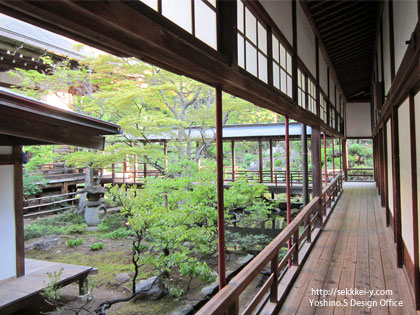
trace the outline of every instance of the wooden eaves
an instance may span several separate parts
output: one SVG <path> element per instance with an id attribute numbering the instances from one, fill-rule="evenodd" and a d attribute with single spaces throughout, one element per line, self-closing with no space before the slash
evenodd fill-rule
<path id="1" fill-rule="evenodd" d="M 212 86 L 220 86 L 224 91 L 302 123 L 313 126 L 320 126 L 322 130 L 337 137 L 342 138 L 341 134 L 320 120 L 317 116 L 297 105 L 292 99 L 275 88 L 266 84 L 237 66 L 235 62 L 236 55 L 235 32 L 236 9 L 232 11 L 232 6 L 227 6 L 221 10 L 218 20 L 219 30 L 224 29 L 223 36 L 219 36 L 219 51 L 214 50 L 196 38 L 139 1 L 82 1 L 78 2 L 68 1 L 0 1 L 0 8 L 4 13 L 25 21 L 58 33 L 115 55 L 126 57 L 131 56 L 135 57 L 173 72 L 187 76 Z M 229 2 L 219 1 L 219 6 Z"/>
<path id="2" fill-rule="evenodd" d="M 103 150 L 104 146 L 104 139 L 103 135 L 113 135 L 121 133 L 119 126 L 90 117 L 54 107 L 35 100 L 4 89 L 0 87 L 0 145 L 28 145 L 51 144 L 66 144 Z"/>

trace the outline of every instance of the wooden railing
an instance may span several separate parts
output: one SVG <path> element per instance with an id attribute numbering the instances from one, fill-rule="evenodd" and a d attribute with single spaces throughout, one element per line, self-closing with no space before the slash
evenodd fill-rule
<path id="1" fill-rule="evenodd" d="M 63 194 L 51 195 L 37 198 L 33 198 L 24 200 L 24 208 L 23 206 L 24 213 L 24 217 L 28 217 L 45 214 L 67 210 L 73 208 L 77 204 L 78 198 L 76 198 L 76 195 L 81 194 L 81 191 Z M 52 207 L 52 209 L 44 210 L 43 209 L 48 207 Z"/>
<path id="2" fill-rule="evenodd" d="M 276 313 L 284 300 L 289 289 L 295 279 L 321 230 L 342 188 L 342 182 L 341 173 L 322 191 L 322 198 L 316 197 L 304 207 L 291 223 L 237 275 L 207 303 L 196 313 L 202 315 L 219 314 L 250 314 L 254 313 L 272 314 Z M 239 305 L 240 296 L 252 281 L 266 268 L 269 263 L 271 272 L 269 277 L 247 305 Z M 279 257 L 282 249 L 286 250 L 285 256 Z"/>
<path id="3" fill-rule="evenodd" d="M 374 179 L 374 169 L 372 168 L 348 168 L 348 177 L 349 181 L 373 181 Z"/>
<path id="4" fill-rule="evenodd" d="M 270 183 L 276 186 L 280 184 L 284 184 L 286 181 L 286 171 L 279 171 L 277 170 L 272 173 L 269 171 L 262 171 L 262 181 L 261 178 L 261 174 L 259 171 L 241 170 L 235 170 L 233 178 L 231 168 L 225 168 L 224 173 L 224 180 L 227 182 L 231 182 L 238 179 L 240 177 L 247 177 L 251 181 L 263 183 Z M 302 171 L 290 171 L 290 176 L 291 186 L 295 183 L 303 183 L 303 175 Z M 311 173 L 308 177 L 309 182 L 313 181 L 312 180 Z"/>

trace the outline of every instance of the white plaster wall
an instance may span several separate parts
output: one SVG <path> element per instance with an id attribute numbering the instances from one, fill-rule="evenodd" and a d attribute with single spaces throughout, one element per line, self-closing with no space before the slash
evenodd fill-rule
<path id="1" fill-rule="evenodd" d="M 400 178 L 401 213 L 402 237 L 413 262 L 414 254 L 413 229 L 412 202 L 412 190 L 411 167 L 410 129 L 409 100 L 408 97 L 398 109 L 398 134 L 399 138 Z"/>
<path id="2" fill-rule="evenodd" d="M 418 4 L 416 0 L 400 0 L 398 1 L 393 1 L 393 14 L 394 36 L 395 58 L 395 67 L 397 72 L 405 53 L 407 46 L 405 41 L 410 39 L 411 35 L 415 28 L 416 24 L 418 20 L 418 12 L 417 8 Z"/>
<path id="3" fill-rule="evenodd" d="M 378 76 L 378 80 L 379 82 L 382 81 L 382 73 L 381 64 L 382 60 L 381 51 L 381 42 L 380 38 L 378 38 L 377 45 L 377 57 L 378 63 L 377 61 L 378 70 L 377 68 Z M 380 34 L 379 35 L 380 37 Z"/>
<path id="4" fill-rule="evenodd" d="M 315 36 L 310 25 L 300 4 L 298 3 L 296 7 L 297 9 L 297 32 L 298 50 L 298 54 L 301 59 L 305 65 L 315 78 L 316 75 L 316 57 L 315 40 Z"/>
<path id="5" fill-rule="evenodd" d="M 16 276 L 16 243 L 15 234 L 14 197 L 14 165 L 0 165 L 0 241 L 0 251 L 2 254 L 2 259 L 0 259 L 0 281 L 7 278 Z M 12 151 L 11 147 L 0 147 L 0 154 L 10 154 Z"/>
<path id="6" fill-rule="evenodd" d="M 319 58 L 320 84 L 321 88 L 325 93 L 326 94 L 328 90 L 328 79 L 327 66 L 325 61 L 321 53 L 321 51 L 319 51 L 319 54 L 320 58 Z"/>
<path id="7" fill-rule="evenodd" d="M 388 175 L 387 173 L 388 185 L 388 207 L 390 211 L 394 216 L 393 199 L 393 175 L 392 170 L 393 172 L 392 163 L 392 149 L 391 124 L 391 120 L 389 119 L 386 124 L 387 142 L 387 169 Z"/>
<path id="8" fill-rule="evenodd" d="M 418 93 L 415 97 L 414 101 L 415 107 L 415 117 L 416 139 L 416 156 L 417 176 L 417 186 L 418 216 L 418 228 L 420 232 L 420 93 Z M 420 250 L 420 234 L 419 236 L 419 252 Z M 419 259 L 419 264 L 420 262 L 420 257 Z"/>
<path id="9" fill-rule="evenodd" d="M 385 95 L 387 95 L 390 87 L 391 85 L 391 74 L 390 51 L 389 30 L 389 26 L 388 1 L 384 1 L 384 9 L 382 18 L 383 26 L 383 49 L 384 75 L 384 79 Z"/>
<path id="10" fill-rule="evenodd" d="M 372 136 L 371 129 L 371 124 L 370 103 L 347 103 L 345 107 L 346 113 L 346 131 L 347 137 L 357 137 L 364 138 Z"/>
<path id="11" fill-rule="evenodd" d="M 292 4 L 290 0 L 275 1 L 271 0 L 264 0 L 260 2 L 264 8 L 268 13 L 282 33 L 286 38 L 291 45 L 293 41 L 292 14 Z"/>

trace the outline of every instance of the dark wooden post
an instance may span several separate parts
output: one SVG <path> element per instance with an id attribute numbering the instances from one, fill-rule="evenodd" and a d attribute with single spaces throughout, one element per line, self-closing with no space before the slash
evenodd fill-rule
<path id="1" fill-rule="evenodd" d="M 259 182 L 262 183 L 263 181 L 263 164 L 262 147 L 262 141 L 260 138 L 258 141 L 259 160 Z"/>
<path id="2" fill-rule="evenodd" d="M 22 159 L 22 146 L 14 146 L 13 149 L 14 173 L 14 179 L 15 219 L 15 229 L 16 251 L 16 276 L 19 277 L 23 276 L 25 274 L 24 249 L 24 231 L 23 208 L 23 182 Z"/>
<path id="3" fill-rule="evenodd" d="M 313 197 L 321 197 L 322 191 L 322 175 L 321 152 L 321 135 L 319 126 L 311 126 L 312 130 L 311 135 L 311 145 L 312 167 L 312 191 Z M 323 224 L 322 209 L 320 206 L 319 211 L 320 225 L 322 228 Z"/>
<path id="4" fill-rule="evenodd" d="M 112 163 L 112 183 L 114 186 L 115 182 L 115 165 L 116 164 Z"/>
<path id="5" fill-rule="evenodd" d="M 271 183 L 275 182 L 274 181 L 274 168 L 273 151 L 273 140 L 271 139 L 269 140 L 270 152 L 270 167 Z"/>
<path id="6" fill-rule="evenodd" d="M 340 155 L 339 161 L 339 165 L 340 173 L 342 173 L 342 145 L 341 145 L 343 140 L 341 139 L 339 139 L 339 157 Z M 342 174 L 341 175 L 342 177 Z"/>
<path id="7" fill-rule="evenodd" d="M 233 140 L 231 140 L 231 148 L 232 164 L 232 182 L 236 181 L 235 180 L 235 141 Z"/>
<path id="8" fill-rule="evenodd" d="M 334 161 L 335 157 L 334 150 L 335 141 L 334 137 L 331 138 L 332 146 L 332 157 L 333 173 L 333 178 L 335 178 L 335 159 Z"/>
<path id="9" fill-rule="evenodd" d="M 343 139 L 342 144 L 342 156 L 344 176 L 344 180 L 347 181 L 348 181 L 348 167 L 347 150 L 347 139 Z"/>
<path id="10" fill-rule="evenodd" d="M 326 133 L 324 132 L 323 136 L 324 158 L 324 172 L 325 180 L 324 178 L 325 184 L 326 187 L 328 184 L 328 176 L 327 159 L 326 147 L 327 147 Z"/>
<path id="11" fill-rule="evenodd" d="M 286 190 L 287 212 L 287 225 L 289 225 L 291 221 L 291 210 L 290 189 L 290 153 L 289 132 L 289 121 L 288 117 L 285 117 L 285 136 L 286 158 Z M 289 237 L 288 244 L 288 248 L 290 249 L 292 245 L 291 243 L 291 239 Z M 289 268 L 291 265 L 291 261 L 289 258 Z"/>
<path id="12" fill-rule="evenodd" d="M 165 169 L 167 172 L 168 166 L 168 160 L 167 156 L 168 156 L 167 146 L 167 142 L 165 140 L 164 142 L 164 147 L 165 163 Z"/>
<path id="13" fill-rule="evenodd" d="M 308 165 L 307 150 L 308 152 L 307 143 L 307 129 L 305 124 L 302 124 L 302 132 L 301 136 L 302 148 L 302 186 L 303 202 L 305 206 L 308 202 L 309 203 L 308 174 Z"/>
<path id="14" fill-rule="evenodd" d="M 217 184 L 217 209 L 218 215 L 217 219 L 218 229 L 218 260 L 219 282 L 219 289 L 221 290 L 226 284 L 226 269 L 225 246 L 224 205 L 224 190 L 223 167 L 223 123 L 222 100 L 222 90 L 220 86 L 216 86 L 216 142 Z"/>
<path id="15" fill-rule="evenodd" d="M 393 108 L 391 119 L 392 156 L 393 183 L 393 189 L 394 211 L 394 241 L 396 245 L 397 259 L 397 264 L 400 269 L 403 264 L 403 250 L 401 230 L 401 213 L 400 204 L 401 206 L 400 197 L 400 184 L 399 145 L 398 122 L 398 108 Z"/>

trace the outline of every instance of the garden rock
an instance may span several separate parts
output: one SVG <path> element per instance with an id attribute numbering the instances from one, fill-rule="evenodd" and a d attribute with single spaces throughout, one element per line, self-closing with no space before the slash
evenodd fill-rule
<path id="1" fill-rule="evenodd" d="M 120 283 L 124 283 L 130 280 L 131 278 L 129 274 L 127 273 L 121 273 L 119 274 L 115 277 L 116 281 Z"/>
<path id="2" fill-rule="evenodd" d="M 28 251 L 33 249 L 43 251 L 49 250 L 54 247 L 58 246 L 61 242 L 61 237 L 53 235 L 47 235 L 49 236 L 44 236 L 43 238 L 32 243 L 26 246 L 25 245 L 25 250 Z"/>
<path id="3" fill-rule="evenodd" d="M 134 299 L 135 300 L 141 300 L 145 299 L 150 300 L 155 300 L 159 299 L 165 295 L 166 294 L 166 290 L 163 283 L 160 278 L 158 279 L 157 280 L 157 275 L 146 280 L 142 280 L 137 284 L 135 289 L 136 295 Z"/>
<path id="4" fill-rule="evenodd" d="M 192 314 L 194 310 L 194 307 L 192 305 L 188 304 L 181 306 L 174 310 L 174 311 L 169 314 L 171 315 L 185 315 Z"/>
<path id="5" fill-rule="evenodd" d="M 217 292 L 219 286 L 218 281 L 216 281 L 207 286 L 202 288 L 200 292 L 200 295 L 203 299 L 207 297 L 211 296 L 215 293 Z"/>
<path id="6" fill-rule="evenodd" d="M 248 254 L 248 255 L 241 257 L 236 261 L 241 265 L 245 265 L 249 263 L 254 257 L 254 255 Z"/>

